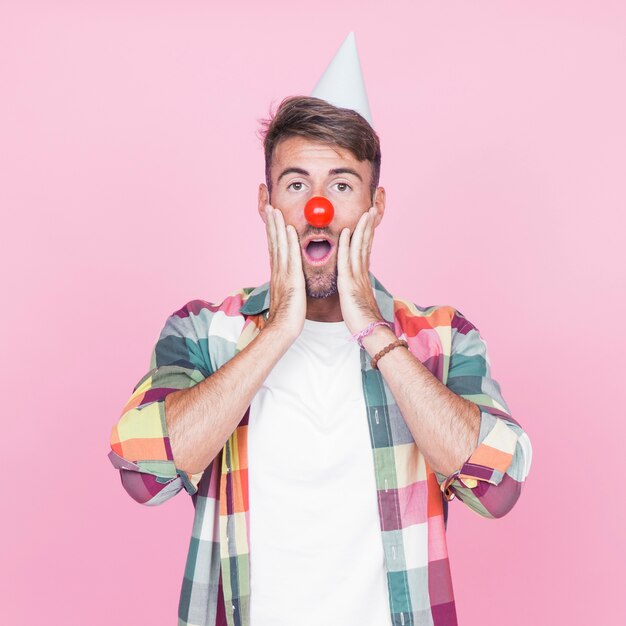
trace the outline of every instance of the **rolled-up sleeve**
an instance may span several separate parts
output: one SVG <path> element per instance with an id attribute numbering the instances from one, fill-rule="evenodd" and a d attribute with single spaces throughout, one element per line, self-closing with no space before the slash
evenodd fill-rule
<path id="1" fill-rule="evenodd" d="M 480 411 L 480 427 L 477 446 L 461 468 L 448 477 L 436 473 L 442 491 L 448 500 L 456 496 L 475 512 L 485 517 L 498 518 L 510 511 L 520 496 L 521 488 L 529 473 L 532 457 L 532 448 L 528 435 L 511 415 L 508 407 L 502 395 L 500 385 L 492 377 L 486 342 L 477 329 L 460 311 L 453 309 L 450 359 L 446 385 L 458 395 L 476 404 Z"/>
<path id="2" fill-rule="evenodd" d="M 169 316 L 152 351 L 149 370 L 134 387 L 132 394 L 122 410 L 121 415 L 111 432 L 109 458 L 114 467 L 119 470 L 124 488 L 138 502 L 148 505 L 159 505 L 183 489 L 193 495 L 204 472 L 190 474 L 176 467 L 169 440 L 165 411 L 165 398 L 174 391 L 189 388 L 202 381 L 212 373 L 208 353 L 208 330 L 214 307 L 205 301 L 193 300 Z"/>

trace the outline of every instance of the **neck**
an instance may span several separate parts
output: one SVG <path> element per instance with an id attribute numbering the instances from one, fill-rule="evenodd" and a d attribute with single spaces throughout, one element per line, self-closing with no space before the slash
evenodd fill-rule
<path id="1" fill-rule="evenodd" d="M 338 293 L 325 298 L 312 298 L 307 295 L 307 307 L 306 318 L 311 321 L 330 322 L 338 322 L 343 320 Z"/>

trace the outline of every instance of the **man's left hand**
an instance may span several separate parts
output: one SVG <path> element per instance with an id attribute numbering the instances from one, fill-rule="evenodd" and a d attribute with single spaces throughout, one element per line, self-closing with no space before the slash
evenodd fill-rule
<path id="1" fill-rule="evenodd" d="M 351 333 L 356 334 L 365 328 L 369 323 L 383 320 L 374 296 L 369 276 L 369 264 L 374 232 L 374 224 L 377 212 L 375 207 L 372 207 L 362 215 L 352 235 L 348 228 L 344 228 L 340 234 L 338 245 L 338 270 L 337 285 L 343 319 Z"/>

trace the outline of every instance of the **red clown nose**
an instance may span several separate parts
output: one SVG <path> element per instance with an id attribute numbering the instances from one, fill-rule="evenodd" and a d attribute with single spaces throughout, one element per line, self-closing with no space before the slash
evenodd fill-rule
<path id="1" fill-rule="evenodd" d="M 331 202 L 325 197 L 318 196 L 310 199 L 306 204 L 304 210 L 304 214 L 306 219 L 309 224 L 317 228 L 323 228 L 329 225 L 334 216 L 334 208 Z"/>

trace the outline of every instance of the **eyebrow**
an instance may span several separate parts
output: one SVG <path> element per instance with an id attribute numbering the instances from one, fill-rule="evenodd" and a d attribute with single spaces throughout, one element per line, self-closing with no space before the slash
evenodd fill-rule
<path id="1" fill-rule="evenodd" d="M 309 172 L 301 168 L 294 167 L 290 167 L 282 171 L 277 180 L 278 183 L 284 176 L 285 176 L 292 173 L 300 174 L 304 176 L 309 176 Z"/>
<path id="2" fill-rule="evenodd" d="M 335 168 L 337 169 L 333 169 L 329 170 L 329 175 L 344 174 L 350 174 L 362 181 L 362 177 L 355 170 L 351 168 Z"/>
<path id="3" fill-rule="evenodd" d="M 282 171 L 277 180 L 278 183 L 284 176 L 294 173 L 309 177 L 310 173 L 302 168 L 295 167 L 290 167 Z M 335 168 L 330 170 L 329 171 L 329 175 L 346 174 L 350 174 L 362 181 L 362 177 L 355 170 L 351 168 Z"/>

